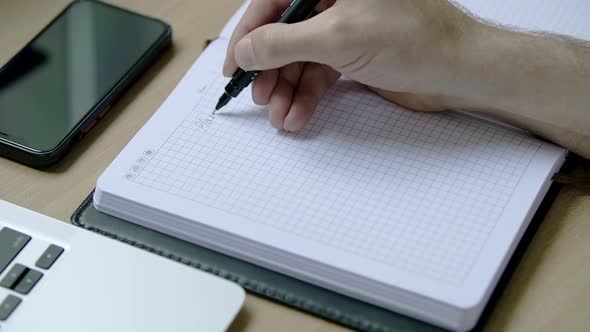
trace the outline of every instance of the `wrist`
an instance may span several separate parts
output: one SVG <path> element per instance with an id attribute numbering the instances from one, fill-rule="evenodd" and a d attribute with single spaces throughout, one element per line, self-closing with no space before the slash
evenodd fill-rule
<path id="1" fill-rule="evenodd" d="M 547 44 L 547 39 L 535 34 L 519 32 L 473 20 L 474 21 L 457 46 L 457 60 L 454 67 L 455 74 L 454 81 L 450 86 L 451 90 L 447 95 L 452 108 L 470 110 L 511 110 L 522 96 L 530 95 L 531 85 L 536 85 L 552 79 L 546 69 L 547 65 L 540 60 L 539 53 L 553 58 L 551 46 Z"/>
<path id="2" fill-rule="evenodd" d="M 542 80 L 548 79 L 544 64 L 539 63 L 539 54 L 548 54 L 554 51 L 547 49 L 547 39 L 535 34 L 516 31 L 472 19 L 461 38 L 456 44 L 456 51 L 451 66 L 453 73 L 449 86 L 449 90 L 446 95 L 451 108 L 470 110 L 480 110 L 509 109 L 513 107 L 513 102 L 527 92 L 528 86 Z"/>
<path id="3" fill-rule="evenodd" d="M 489 90 L 489 80 L 484 76 L 493 75 L 495 60 L 489 59 L 496 56 L 498 39 L 496 35 L 500 33 L 501 29 L 481 22 L 466 14 L 454 18 L 454 33 L 447 33 L 439 35 L 438 43 L 433 44 L 432 54 L 436 54 L 426 76 L 431 78 L 431 90 L 419 91 L 436 97 L 444 104 L 447 109 L 470 109 L 476 107 L 484 107 L 482 98 Z"/>
<path id="4" fill-rule="evenodd" d="M 496 39 L 489 37 L 494 34 L 493 27 L 471 18 L 464 26 L 462 36 L 449 45 L 450 51 L 445 52 L 448 69 L 447 76 L 444 82 L 441 82 L 442 89 L 439 95 L 444 96 L 445 107 L 449 109 L 470 109 L 484 107 L 486 106 L 481 97 L 486 94 L 487 86 L 487 80 L 483 79 L 482 73 L 489 73 L 494 70 L 493 66 L 489 66 L 489 59 L 487 59 L 494 48 L 490 43 L 495 43 Z"/>

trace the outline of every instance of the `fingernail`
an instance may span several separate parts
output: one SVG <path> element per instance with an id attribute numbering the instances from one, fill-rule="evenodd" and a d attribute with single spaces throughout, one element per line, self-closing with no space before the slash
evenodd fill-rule
<path id="1" fill-rule="evenodd" d="M 284 121 L 283 126 L 284 130 L 289 132 L 293 132 L 296 131 L 295 125 L 296 126 L 295 120 L 293 115 L 293 110 L 291 110 L 287 115 Z"/>
<path id="2" fill-rule="evenodd" d="M 223 75 L 227 77 L 228 68 L 226 67 L 228 67 L 227 58 L 226 58 L 223 65 L 222 70 Z"/>
<path id="3" fill-rule="evenodd" d="M 245 69 L 250 69 L 255 63 L 255 59 L 254 52 L 252 44 L 252 38 L 246 38 L 239 42 L 236 46 L 236 51 L 235 51 L 237 55 L 236 59 L 239 63 L 237 64 L 241 67 Z"/>
<path id="4" fill-rule="evenodd" d="M 290 122 L 286 120 L 285 120 L 283 125 L 283 129 L 288 132 L 292 132 L 292 130 L 290 126 Z"/>

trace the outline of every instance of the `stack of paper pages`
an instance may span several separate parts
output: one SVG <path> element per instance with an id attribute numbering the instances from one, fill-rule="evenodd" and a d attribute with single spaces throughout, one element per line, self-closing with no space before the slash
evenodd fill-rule
<path id="1" fill-rule="evenodd" d="M 522 235 L 551 183 L 551 178 L 563 163 L 566 151 L 520 131 L 460 113 L 418 113 L 403 109 L 369 92 L 361 85 L 348 81 L 339 81 L 324 99 L 311 122 L 299 133 L 280 132 L 269 126 L 266 109 L 253 104 L 248 90 L 216 115 L 211 113 L 227 81 L 220 73 L 230 32 L 239 18 L 240 12 L 233 17 L 220 38 L 207 48 L 161 107 L 98 180 L 94 201 L 99 210 L 358 299 L 454 330 L 467 330 L 475 324 Z M 492 16 L 491 3 L 479 1 L 462 1 L 469 8 Z"/>

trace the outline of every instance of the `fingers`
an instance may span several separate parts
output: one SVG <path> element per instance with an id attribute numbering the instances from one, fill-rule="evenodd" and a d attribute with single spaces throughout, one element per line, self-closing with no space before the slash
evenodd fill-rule
<path id="1" fill-rule="evenodd" d="M 327 64 L 338 63 L 342 54 L 339 50 L 342 45 L 340 35 L 330 33 L 332 26 L 326 23 L 330 19 L 321 18 L 322 15 L 331 15 L 327 12 L 323 13 L 303 22 L 288 25 L 279 23 L 265 25 L 249 33 L 236 44 L 234 50 L 234 57 L 238 66 L 246 70 L 262 70 L 278 68 L 290 63 L 299 62 L 315 62 Z"/>
<path id="2" fill-rule="evenodd" d="M 289 111 L 292 104 L 293 98 L 296 88 L 301 76 L 302 71 L 304 67 L 302 63 L 295 63 L 286 66 L 280 69 L 278 78 L 269 101 L 269 119 L 272 126 L 278 129 L 284 129 L 283 125 L 285 117 Z"/>
<path id="3" fill-rule="evenodd" d="M 261 72 L 256 79 L 252 84 L 252 97 L 255 104 L 264 106 L 269 104 L 271 96 L 277 83 L 279 76 L 279 70 L 275 69 Z"/>
<path id="4" fill-rule="evenodd" d="M 280 130 L 284 129 L 283 124 L 292 103 L 294 90 L 292 86 L 285 80 L 281 78 L 277 82 L 272 95 L 270 99 L 269 108 L 270 109 L 269 116 L 269 120 L 272 126 L 273 127 Z"/>
<path id="5" fill-rule="evenodd" d="M 252 0 L 233 33 L 230 39 L 223 69 L 223 73 L 226 77 L 230 77 L 238 67 L 235 60 L 234 53 L 234 49 L 237 43 L 245 36 L 257 28 L 269 23 L 276 22 L 286 8 L 291 4 L 292 0 Z M 333 6 L 337 0 L 321 0 L 316 7 L 316 12 L 322 12 Z"/>
<path id="6" fill-rule="evenodd" d="M 236 43 L 250 32 L 258 27 L 268 23 L 275 22 L 280 16 L 283 10 L 288 7 L 292 0 L 252 0 L 252 1 L 239 22 L 230 39 L 229 45 L 223 70 L 223 74 L 228 77 L 232 75 L 237 69 L 233 54 Z"/>
<path id="7" fill-rule="evenodd" d="M 304 65 L 300 63 L 295 63 L 276 70 L 265 71 L 255 80 L 252 92 L 255 103 L 261 105 L 269 105 L 269 119 L 272 126 L 278 129 L 293 132 L 301 130 L 312 116 L 321 98 L 340 76 L 338 72 L 328 66 L 315 63 L 308 63 Z"/>
<path id="8" fill-rule="evenodd" d="M 303 71 L 289 111 L 284 120 L 283 125 L 283 129 L 287 131 L 293 132 L 301 130 L 311 118 L 321 98 L 338 79 L 341 74 L 327 66 L 315 63 L 307 63 Z"/>
<path id="9" fill-rule="evenodd" d="M 290 4 L 292 0 L 253 0 L 231 37 L 223 70 L 224 76 L 231 76 L 239 66 L 246 70 L 263 70 L 253 85 L 252 92 L 254 103 L 261 105 L 269 105 L 270 111 L 269 116 L 272 127 L 293 131 L 300 130 L 311 117 L 321 97 L 338 78 L 340 74 L 328 67 L 318 64 L 309 64 L 303 67 L 303 61 L 329 63 L 328 59 L 338 51 L 333 42 L 334 37 L 327 31 L 331 28 L 329 16 L 318 19 L 319 14 L 306 21 L 289 25 L 268 23 L 276 21 L 283 11 Z M 337 0 L 322 0 L 315 10 L 320 12 L 332 7 Z"/>

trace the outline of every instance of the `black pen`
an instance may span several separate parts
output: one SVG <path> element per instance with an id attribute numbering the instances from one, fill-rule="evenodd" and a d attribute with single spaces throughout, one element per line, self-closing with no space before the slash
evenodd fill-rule
<path id="1" fill-rule="evenodd" d="M 243 89 L 247 87 L 258 75 L 260 71 L 246 71 L 242 69 L 239 69 L 233 74 L 232 78 L 225 88 L 224 92 L 216 106 L 214 113 L 226 105 L 233 98 L 237 97 Z M 313 11 L 320 1 L 321 0 L 294 0 L 290 5 L 283 13 L 278 21 L 280 23 L 284 23 L 288 24 L 300 22 L 307 18 Z"/>

